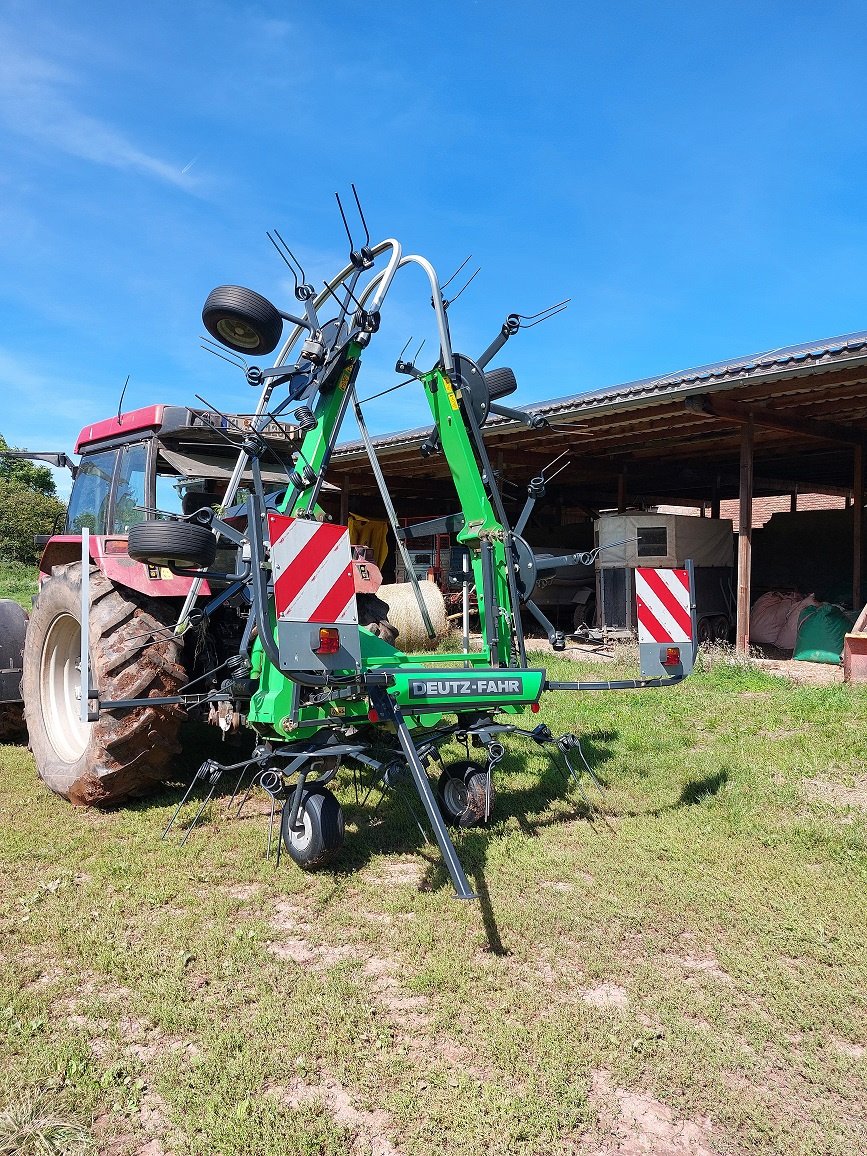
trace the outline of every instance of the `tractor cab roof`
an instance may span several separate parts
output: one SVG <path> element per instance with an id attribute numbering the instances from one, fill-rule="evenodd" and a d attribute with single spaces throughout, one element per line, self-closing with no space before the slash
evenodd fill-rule
<path id="1" fill-rule="evenodd" d="M 167 464 L 166 468 L 183 478 L 228 481 L 236 464 L 243 439 L 255 419 L 253 415 L 223 414 L 208 410 L 164 405 L 154 405 L 122 414 L 87 427 L 80 434 L 76 444 L 76 453 L 83 455 L 100 453 L 128 442 L 153 438 L 158 443 L 160 460 Z M 263 458 L 261 470 L 265 484 L 285 484 L 288 470 L 283 463 L 300 444 L 301 439 L 297 426 L 271 420 L 263 432 L 265 442 L 272 451 Z M 244 475 L 244 481 L 250 481 L 249 472 Z"/>
<path id="2" fill-rule="evenodd" d="M 133 435 L 155 436 L 163 446 L 176 451 L 205 445 L 225 452 L 237 454 L 246 433 L 252 426 L 254 415 L 224 414 L 213 411 L 158 404 L 124 413 L 86 427 L 80 433 L 75 448 L 77 455 L 109 449 L 113 443 L 128 442 Z M 289 423 L 271 421 L 262 433 L 269 447 L 285 454 L 298 446 L 301 440 L 297 427 Z"/>

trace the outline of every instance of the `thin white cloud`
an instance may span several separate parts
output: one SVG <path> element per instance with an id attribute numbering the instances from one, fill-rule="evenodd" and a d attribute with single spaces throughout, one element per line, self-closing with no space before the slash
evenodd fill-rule
<path id="1" fill-rule="evenodd" d="M 187 190 L 193 187 L 193 180 L 188 174 L 189 167 L 182 169 L 144 151 L 115 127 L 81 110 L 75 103 L 76 76 L 47 59 L 17 48 L 9 41 L 0 57 L 0 124 L 10 131 L 25 137 L 35 144 L 101 165 L 123 170 L 135 171 Z"/>

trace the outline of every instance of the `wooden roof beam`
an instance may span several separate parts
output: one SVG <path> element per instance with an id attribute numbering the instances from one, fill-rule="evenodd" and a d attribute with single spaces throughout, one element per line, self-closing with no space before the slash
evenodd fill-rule
<path id="1" fill-rule="evenodd" d="M 819 420 L 807 420 L 791 417 L 763 406 L 749 406 L 705 394 L 685 399 L 684 404 L 688 411 L 704 417 L 721 419 L 744 425 L 752 422 L 755 426 L 840 443 L 859 446 L 867 445 L 867 435 L 849 427 Z"/>

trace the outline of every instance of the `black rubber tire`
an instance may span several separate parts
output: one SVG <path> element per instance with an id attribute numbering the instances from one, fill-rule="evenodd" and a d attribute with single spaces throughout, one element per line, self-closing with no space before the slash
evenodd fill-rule
<path id="1" fill-rule="evenodd" d="M 77 805 L 112 806 L 131 796 L 145 793 L 166 777 L 172 760 L 180 748 L 176 738 L 185 714 L 180 706 L 143 707 L 121 712 L 102 712 L 97 722 L 82 725 L 77 719 L 75 646 L 80 645 L 81 563 L 55 567 L 40 590 L 31 615 L 25 644 L 22 688 L 30 746 L 40 778 L 53 791 Z M 90 655 L 93 682 L 103 700 L 162 697 L 176 694 L 188 678 L 180 659 L 181 641 L 170 632 L 177 613 L 173 603 L 154 600 L 112 584 L 92 566 L 90 572 Z M 61 676 L 65 664 L 67 680 Z"/>
<path id="2" fill-rule="evenodd" d="M 517 391 L 517 381 L 513 370 L 508 367 L 500 367 L 493 370 L 485 371 L 484 376 L 491 402 L 509 395 Z"/>
<path id="3" fill-rule="evenodd" d="M 27 731 L 24 715 L 23 703 L 1 703 L 0 708 L 0 744 L 17 745 L 26 741 Z"/>
<path id="4" fill-rule="evenodd" d="M 345 823 L 342 809 L 338 801 L 331 791 L 325 788 L 304 789 L 298 814 L 298 824 L 303 826 L 303 833 L 290 830 L 288 822 L 291 811 L 291 797 L 284 802 L 281 821 L 281 838 L 288 854 L 300 869 L 311 871 L 326 865 L 334 859 L 343 845 L 345 834 Z"/>
<path id="5" fill-rule="evenodd" d="M 714 641 L 714 635 L 713 620 L 706 618 L 701 618 L 697 624 L 697 641 L 701 644 L 706 644 Z"/>
<path id="6" fill-rule="evenodd" d="M 0 743 L 19 743 L 26 740 L 26 728 L 23 715 L 23 705 L 20 699 L 20 687 L 23 659 L 23 650 L 27 631 L 28 615 L 18 603 L 9 599 L 0 599 Z"/>
<path id="7" fill-rule="evenodd" d="M 209 528 L 194 523 L 159 520 L 147 520 L 129 527 L 128 542 L 128 555 L 137 561 L 163 565 L 173 564 L 181 568 L 208 568 L 215 560 L 218 539 Z"/>
<path id="8" fill-rule="evenodd" d="M 730 629 L 730 624 L 729 619 L 725 616 L 718 616 L 713 621 L 713 632 L 714 640 L 718 642 L 724 642 L 728 641 Z"/>
<path id="9" fill-rule="evenodd" d="M 207 297 L 202 314 L 203 323 L 210 334 L 220 343 L 243 354 L 255 356 L 268 354 L 276 348 L 282 334 L 283 318 L 272 303 L 254 291 L 238 286 L 227 285 L 215 288 Z"/>
<path id="10" fill-rule="evenodd" d="M 449 824 L 465 828 L 485 825 L 487 781 L 487 769 L 479 763 L 468 760 L 462 760 L 445 766 L 438 782 L 437 797 L 441 812 Z M 489 816 L 493 811 L 495 795 L 493 783 L 491 781 Z"/>

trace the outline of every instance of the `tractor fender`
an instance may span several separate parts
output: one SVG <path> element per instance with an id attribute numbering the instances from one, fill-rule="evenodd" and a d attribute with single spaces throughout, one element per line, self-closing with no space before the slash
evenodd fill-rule
<path id="1" fill-rule="evenodd" d="M 116 586 L 128 588 L 152 598 L 169 598 L 184 599 L 189 592 L 193 579 L 172 574 L 168 568 L 136 561 L 127 554 L 127 540 L 125 536 L 103 536 L 91 535 L 90 540 L 90 557 L 93 565 Z M 45 547 L 40 562 L 40 584 L 51 576 L 52 568 L 81 560 L 81 537 L 76 535 L 52 536 Z M 206 596 L 211 593 L 207 581 L 201 581 L 200 594 Z"/>
<path id="2" fill-rule="evenodd" d="M 27 614 L 18 603 L 7 599 L 0 599 L 0 703 L 21 702 L 20 684 L 23 670 L 23 651 L 28 619 Z"/>

